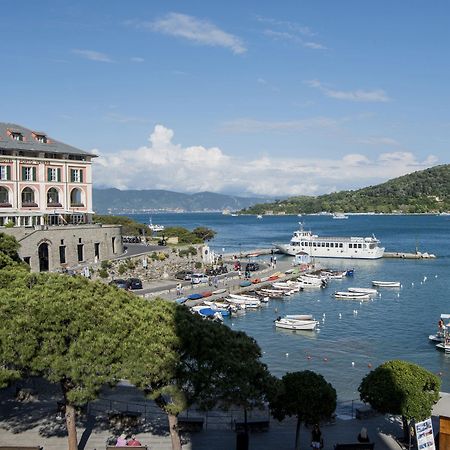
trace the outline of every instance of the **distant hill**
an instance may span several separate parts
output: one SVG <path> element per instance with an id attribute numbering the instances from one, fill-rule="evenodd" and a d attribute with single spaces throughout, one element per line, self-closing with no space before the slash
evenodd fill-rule
<path id="1" fill-rule="evenodd" d="M 299 214 L 317 213 L 322 211 L 335 212 L 367 212 L 390 213 L 394 212 L 413 213 L 421 213 L 450 211 L 450 165 L 440 165 L 425 170 L 419 171 L 393 179 L 381 184 L 352 191 L 345 191 L 313 197 L 303 196 L 293 197 L 272 203 L 258 204 L 247 208 L 241 213 L 254 214 L 262 214 L 269 211 L 274 213 Z"/>
<path id="2" fill-rule="evenodd" d="M 227 210 L 234 211 L 246 208 L 257 203 L 262 203 L 270 200 L 256 197 L 248 198 L 207 192 L 203 192 L 192 194 L 186 194 L 163 190 L 121 190 L 113 188 L 103 189 L 93 188 L 93 199 L 94 209 L 98 214 L 113 213 L 119 213 L 149 211 L 184 211 L 188 212 L 197 211 L 216 211 Z"/>

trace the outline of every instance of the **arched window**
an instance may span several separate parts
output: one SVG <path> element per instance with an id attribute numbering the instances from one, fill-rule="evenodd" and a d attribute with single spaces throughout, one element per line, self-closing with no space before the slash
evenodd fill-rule
<path id="1" fill-rule="evenodd" d="M 82 189 L 74 188 L 71 192 L 70 199 L 71 207 L 80 207 L 84 206 L 83 199 L 83 194 L 81 190 Z"/>
<path id="2" fill-rule="evenodd" d="M 8 189 L 4 187 L 0 187 L 0 206 L 3 207 L 7 206 L 11 206 L 10 202 L 9 201 L 9 191 Z"/>
<path id="3" fill-rule="evenodd" d="M 33 189 L 27 187 L 22 190 L 22 206 L 38 206 L 35 202 L 35 195 Z"/>
<path id="4" fill-rule="evenodd" d="M 55 188 L 50 188 L 47 192 L 47 206 L 51 207 L 54 206 L 61 206 L 59 198 L 59 191 Z"/>

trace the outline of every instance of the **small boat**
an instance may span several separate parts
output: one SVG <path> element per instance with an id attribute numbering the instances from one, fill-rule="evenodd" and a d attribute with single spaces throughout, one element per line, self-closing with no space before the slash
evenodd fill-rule
<path id="1" fill-rule="evenodd" d="M 374 286 L 381 287 L 401 287 L 401 283 L 398 281 L 372 281 L 372 285 Z"/>
<path id="2" fill-rule="evenodd" d="M 351 287 L 347 289 L 349 292 L 358 293 L 362 293 L 371 295 L 375 295 L 379 292 L 375 289 L 371 288 L 363 288 L 355 287 Z"/>
<path id="3" fill-rule="evenodd" d="M 284 297 L 285 293 L 285 291 L 272 289 L 261 289 L 260 292 L 263 296 L 267 296 L 270 298 L 280 298 Z"/>
<path id="4" fill-rule="evenodd" d="M 338 213 L 334 213 L 332 217 L 334 219 L 348 219 L 348 216 L 343 213 L 342 213 L 336 212 Z"/>
<path id="5" fill-rule="evenodd" d="M 261 219 L 264 217 L 260 214 L 258 214 L 257 217 L 257 219 Z"/>
<path id="6" fill-rule="evenodd" d="M 346 274 L 347 271 L 326 270 L 324 270 L 320 272 L 320 274 L 321 276 L 326 278 L 329 279 L 343 279 Z"/>
<path id="7" fill-rule="evenodd" d="M 204 305 L 200 305 L 202 306 L 196 306 L 192 308 L 192 311 L 198 314 L 203 317 L 208 318 L 214 319 L 219 321 L 223 321 L 223 317 L 221 311 L 213 309 Z M 229 315 L 229 311 L 225 310 L 224 309 L 225 314 Z"/>
<path id="8" fill-rule="evenodd" d="M 448 328 L 450 324 L 448 322 L 446 326 L 443 319 L 448 320 L 450 319 L 450 314 L 441 314 L 440 319 L 438 323 L 438 329 L 435 335 L 429 335 L 429 340 L 433 342 L 445 342 L 446 337 L 446 333 L 448 333 Z"/>
<path id="9" fill-rule="evenodd" d="M 189 295 L 186 297 L 190 300 L 195 300 L 203 298 L 202 294 L 194 293 Z"/>
<path id="10" fill-rule="evenodd" d="M 287 319 L 294 320 L 314 320 L 313 316 L 308 314 L 304 314 L 302 315 L 296 314 L 298 315 L 285 315 L 286 320 Z"/>
<path id="11" fill-rule="evenodd" d="M 353 276 L 354 274 L 354 268 L 350 269 L 347 269 L 346 272 L 346 276 Z"/>
<path id="12" fill-rule="evenodd" d="M 151 217 L 149 221 L 148 228 L 153 232 L 160 232 L 165 230 L 165 226 L 163 225 L 161 225 L 153 224 L 151 219 Z"/>
<path id="13" fill-rule="evenodd" d="M 178 304 L 184 304 L 188 299 L 188 297 L 181 297 L 176 299 L 175 298 L 175 302 Z"/>
<path id="14" fill-rule="evenodd" d="M 226 289 L 219 289 L 212 292 L 213 295 L 218 295 L 226 292 L 228 290 Z"/>
<path id="15" fill-rule="evenodd" d="M 350 299 L 363 300 L 368 299 L 370 298 L 370 294 L 364 293 L 350 292 L 346 291 L 342 291 L 340 292 L 336 292 L 334 293 L 334 297 L 338 299 Z"/>
<path id="16" fill-rule="evenodd" d="M 209 297 L 213 294 L 212 293 L 211 291 L 203 291 L 205 292 L 200 292 L 200 293 L 203 299 L 204 298 Z"/>
<path id="17" fill-rule="evenodd" d="M 297 320 L 278 317 L 274 322 L 276 327 L 279 328 L 287 329 L 295 331 L 296 330 L 309 330 L 311 331 L 315 329 L 319 322 L 314 320 Z"/>
<path id="18" fill-rule="evenodd" d="M 259 308 L 261 305 L 261 301 L 257 299 L 252 300 L 239 298 L 231 297 L 231 296 L 226 298 L 226 301 L 229 303 L 235 304 L 245 308 Z"/>
<path id="19" fill-rule="evenodd" d="M 446 353 L 450 353 L 450 340 L 445 341 L 444 339 L 444 341 L 437 344 L 436 345 L 436 349 L 444 351 Z"/>
<path id="20" fill-rule="evenodd" d="M 247 287 L 252 285 L 252 282 L 251 281 L 245 280 L 246 281 L 241 281 L 239 284 L 240 287 Z"/>

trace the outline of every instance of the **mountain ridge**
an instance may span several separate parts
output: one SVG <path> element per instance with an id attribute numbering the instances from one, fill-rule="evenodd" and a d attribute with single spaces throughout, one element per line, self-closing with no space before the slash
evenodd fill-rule
<path id="1" fill-rule="evenodd" d="M 272 199 L 258 197 L 242 197 L 231 195 L 208 192 L 200 192 L 192 194 L 181 193 L 172 191 L 155 189 L 141 190 L 122 190 L 115 188 L 105 188 L 105 189 L 93 188 L 93 199 L 94 209 L 98 214 L 113 213 L 140 212 L 155 211 L 180 211 L 184 212 L 205 211 L 240 210 L 248 207 L 256 203 L 263 203 Z"/>

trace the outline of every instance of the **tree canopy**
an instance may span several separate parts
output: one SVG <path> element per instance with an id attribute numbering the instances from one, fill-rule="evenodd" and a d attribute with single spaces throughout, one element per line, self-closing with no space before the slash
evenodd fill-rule
<path id="1" fill-rule="evenodd" d="M 300 426 L 302 422 L 307 424 L 318 423 L 323 420 L 330 419 L 336 408 L 337 395 L 335 390 L 330 383 L 327 382 L 323 376 L 312 371 L 306 370 L 305 371 L 295 372 L 285 374 L 278 382 L 270 402 L 272 414 L 277 420 L 282 420 L 287 416 L 297 416 L 297 422 L 295 444 L 295 448 L 299 449 L 299 436 Z"/>
<path id="2" fill-rule="evenodd" d="M 365 376 L 358 389 L 362 400 L 368 403 L 375 409 L 381 413 L 387 413 L 401 415 L 408 419 L 423 420 L 431 415 L 432 408 L 439 398 L 440 380 L 436 375 L 417 365 L 409 362 L 398 360 L 392 360 L 384 363 Z"/>

